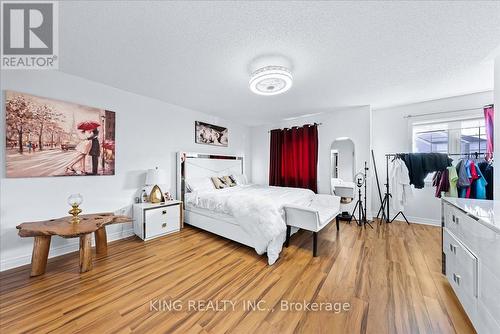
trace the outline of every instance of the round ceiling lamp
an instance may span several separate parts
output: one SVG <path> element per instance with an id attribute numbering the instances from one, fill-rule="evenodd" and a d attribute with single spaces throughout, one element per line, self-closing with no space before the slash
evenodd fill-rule
<path id="1" fill-rule="evenodd" d="M 254 71 L 251 76 L 249 83 L 250 90 L 256 94 L 261 95 L 276 95 L 281 94 L 289 90 L 292 86 L 293 78 L 289 69 L 283 66 L 265 66 Z"/>

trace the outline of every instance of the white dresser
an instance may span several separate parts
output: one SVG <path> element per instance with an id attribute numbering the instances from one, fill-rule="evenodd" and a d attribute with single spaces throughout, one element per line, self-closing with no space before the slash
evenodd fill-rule
<path id="1" fill-rule="evenodd" d="M 134 222 L 134 231 L 137 236 L 144 240 L 149 240 L 161 236 L 179 231 L 182 225 L 182 201 L 167 201 L 167 202 L 155 204 L 149 203 L 144 203 L 134 204 L 133 210 Z"/>
<path id="2" fill-rule="evenodd" d="M 443 271 L 475 328 L 479 334 L 500 334 L 500 201 L 493 201 L 451 198 L 442 198 L 442 227 Z"/>

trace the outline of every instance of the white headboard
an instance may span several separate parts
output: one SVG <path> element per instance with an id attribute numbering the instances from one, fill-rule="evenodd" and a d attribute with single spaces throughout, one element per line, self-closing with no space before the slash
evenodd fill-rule
<path id="1" fill-rule="evenodd" d="M 244 160 L 242 156 L 219 155 L 202 153 L 178 152 L 177 159 L 177 199 L 184 200 L 185 184 L 186 179 L 202 177 L 222 176 L 234 174 L 244 174 Z"/>

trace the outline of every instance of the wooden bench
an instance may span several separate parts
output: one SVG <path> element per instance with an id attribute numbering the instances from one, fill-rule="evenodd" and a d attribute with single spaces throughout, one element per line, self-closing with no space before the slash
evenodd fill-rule
<path id="1" fill-rule="evenodd" d="M 96 254 L 103 255 L 107 253 L 107 238 L 105 226 L 111 224 L 132 222 L 131 217 L 115 215 L 112 213 L 101 213 L 97 214 L 79 215 L 80 223 L 71 223 L 72 217 L 66 217 L 42 221 L 22 223 L 16 227 L 20 237 L 34 237 L 34 241 L 31 265 L 31 276 L 37 276 L 45 273 L 46 266 L 50 247 L 51 237 L 55 235 L 65 238 L 80 238 L 79 250 L 80 254 L 80 273 L 86 272 L 92 269 L 92 251 L 91 246 L 92 232 L 95 236 Z"/>
<path id="2" fill-rule="evenodd" d="M 340 212 L 340 197 L 331 195 L 317 194 L 313 200 L 310 206 L 285 205 L 284 209 L 285 209 L 287 229 L 286 236 L 285 247 L 288 247 L 290 239 L 291 227 L 307 230 L 313 232 L 313 256 L 317 257 L 317 233 L 335 219 L 337 231 L 339 231 L 339 220 L 338 215 Z"/>

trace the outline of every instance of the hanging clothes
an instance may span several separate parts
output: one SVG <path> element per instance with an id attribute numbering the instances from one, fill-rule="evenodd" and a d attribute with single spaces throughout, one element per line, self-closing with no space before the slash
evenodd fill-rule
<path id="1" fill-rule="evenodd" d="M 486 191 L 486 187 L 488 183 L 482 174 L 482 173 L 479 167 L 476 170 L 478 177 L 475 182 L 471 185 L 471 197 L 469 198 L 482 199 L 487 199 Z"/>
<path id="2" fill-rule="evenodd" d="M 493 184 L 494 186 L 493 179 L 493 164 L 490 163 L 486 161 L 484 161 L 479 163 L 479 169 L 484 178 L 486 182 L 487 183 L 485 188 L 486 194 L 486 199 L 491 200 L 493 200 Z"/>
<path id="3" fill-rule="evenodd" d="M 457 170 L 455 166 L 450 166 L 448 167 L 447 168 L 448 172 L 449 184 L 449 190 L 447 194 L 448 197 L 458 198 L 458 192 L 457 185 L 458 177 Z"/>
<path id="4" fill-rule="evenodd" d="M 445 170 L 449 166 L 451 166 L 452 159 L 449 158 L 447 154 L 437 153 L 410 153 L 408 154 L 404 154 L 403 157 L 405 164 L 408 168 L 410 180 L 410 184 L 414 184 L 415 188 L 420 189 L 424 188 L 425 184 L 424 180 L 428 174 L 432 172 Z"/>
<path id="5" fill-rule="evenodd" d="M 444 169 L 446 170 L 436 172 L 433 177 L 433 184 L 436 188 L 435 195 L 435 197 L 440 198 L 441 198 L 441 193 L 443 192 L 447 193 L 449 191 L 450 187 L 449 178 L 449 174 L 448 169 Z"/>
<path id="6" fill-rule="evenodd" d="M 457 187 L 460 188 L 465 188 L 470 186 L 470 182 L 466 171 L 466 161 L 465 159 L 461 159 L 457 164 L 456 168 L 457 170 L 458 176 Z"/>
<path id="7" fill-rule="evenodd" d="M 410 185 L 410 181 L 409 172 L 407 167 L 403 160 L 397 158 L 392 161 L 391 171 L 390 174 L 392 189 L 392 205 L 393 209 L 398 211 L 402 211 L 408 200 L 412 195 L 412 190 Z"/>
<path id="8" fill-rule="evenodd" d="M 436 188 L 435 193 L 435 197 L 440 198 L 441 198 L 442 191 L 443 192 L 448 193 L 450 189 L 449 173 L 448 168 L 444 170 L 436 172 L 433 177 L 432 184 Z"/>
<path id="9" fill-rule="evenodd" d="M 456 168 L 458 175 L 457 185 L 458 191 L 458 197 L 463 198 L 465 198 L 466 194 L 467 188 L 471 186 L 470 181 L 466 168 L 466 164 L 467 160 L 465 159 L 461 159 L 457 164 Z"/>
<path id="10" fill-rule="evenodd" d="M 432 186 L 437 187 L 439 184 L 441 176 L 441 171 L 437 171 L 433 176 L 432 181 Z"/>
<path id="11" fill-rule="evenodd" d="M 486 178 L 483 173 L 480 169 L 480 164 L 473 160 L 469 159 L 462 159 L 457 165 L 459 176 L 458 184 L 459 186 L 459 198 L 483 199 L 487 199 L 487 187 L 489 182 Z"/>
<path id="12" fill-rule="evenodd" d="M 471 185 L 471 186 L 467 188 L 466 193 L 466 198 L 473 198 L 475 197 L 471 197 L 471 192 L 474 187 L 472 186 L 479 177 L 475 166 L 475 162 L 472 160 L 468 160 L 466 166 L 467 173 L 469 177 Z"/>

